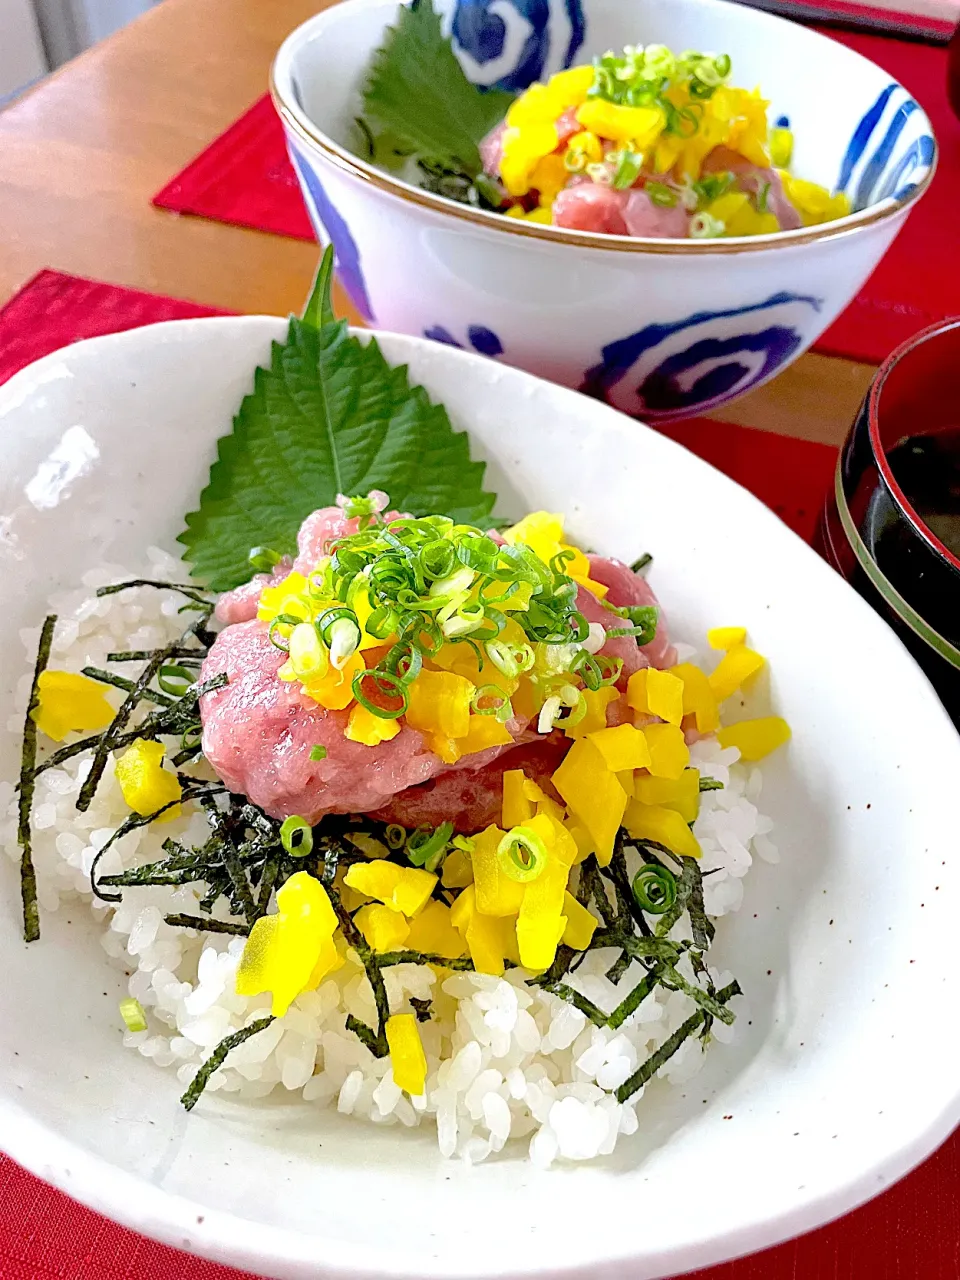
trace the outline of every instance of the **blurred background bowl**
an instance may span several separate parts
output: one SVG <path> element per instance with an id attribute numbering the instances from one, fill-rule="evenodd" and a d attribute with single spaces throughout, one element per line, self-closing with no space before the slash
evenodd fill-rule
<path id="1" fill-rule="evenodd" d="M 895 351 L 879 370 L 840 456 L 834 492 L 828 496 L 820 529 L 821 546 L 828 559 L 895 628 L 930 677 L 955 721 L 960 725 L 960 317 L 925 330 Z"/>
<path id="2" fill-rule="evenodd" d="M 771 99 L 771 124 L 785 116 L 795 134 L 794 172 L 850 196 L 853 214 L 835 223 L 748 239 L 664 241 L 573 232 L 504 218 L 420 190 L 360 159 L 353 150 L 366 68 L 399 10 L 395 0 L 350 0 L 310 19 L 283 43 L 273 68 L 272 89 L 308 211 L 321 243 L 334 242 L 340 279 L 363 317 L 380 327 L 470 348 L 597 396 L 638 418 L 667 420 L 713 409 L 766 381 L 802 354 L 848 304 L 880 261 L 932 177 L 937 151 L 929 121 L 910 94 L 874 64 L 820 34 L 748 7 L 706 0 L 436 0 L 468 76 L 477 84 L 518 90 L 563 68 L 627 44 L 656 42 L 731 54 L 733 83 L 762 89 Z"/>

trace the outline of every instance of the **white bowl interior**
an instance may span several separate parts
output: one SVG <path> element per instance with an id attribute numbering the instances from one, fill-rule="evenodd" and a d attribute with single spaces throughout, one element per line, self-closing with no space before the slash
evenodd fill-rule
<path id="1" fill-rule="evenodd" d="M 387 357 L 405 363 L 470 434 L 506 515 L 541 506 L 567 511 L 574 537 L 628 560 L 649 549 L 655 556 L 653 578 L 678 636 L 697 640 L 711 624 L 744 623 L 771 661 L 773 703 L 792 723 L 795 740 L 766 768 L 764 803 L 777 821 L 783 864 L 750 872 L 743 911 L 721 923 L 716 955 L 740 977 L 750 1007 L 733 1046 L 716 1045 L 701 1076 L 683 1090 L 652 1087 L 641 1108 L 642 1131 L 606 1163 L 542 1173 L 513 1151 L 474 1169 L 440 1159 L 431 1131 L 378 1130 L 294 1100 L 247 1106 L 210 1098 L 188 1117 L 177 1106 L 177 1078 L 121 1048 L 117 1009 L 120 987 L 82 903 L 43 920 L 43 940 L 29 948 L 21 941 L 16 866 L 0 858 L 0 1143 L 18 1160 L 90 1205 L 164 1240 L 273 1276 L 616 1276 L 655 1277 L 709 1263 L 815 1225 L 882 1189 L 945 1137 L 959 1115 L 951 1009 L 957 993 L 953 912 L 960 881 L 948 801 L 960 770 L 960 742 L 926 681 L 894 636 L 853 592 L 756 500 L 681 448 L 595 402 L 500 365 L 416 339 L 384 336 Z M 80 344 L 45 359 L 0 389 L 0 571 L 6 589 L 0 660 L 6 712 L 24 668 L 18 629 L 38 624 L 48 595 L 103 559 L 130 561 L 152 542 L 170 546 L 203 482 L 216 444 L 283 322 L 245 318 L 176 322 Z M 3 739 L 2 775 L 14 776 L 18 744 Z"/>
<path id="2" fill-rule="evenodd" d="M 934 152 L 931 123 L 906 90 L 894 85 L 888 73 L 844 46 L 812 30 L 749 7 L 718 0 L 585 0 L 586 39 L 573 58 L 578 64 L 624 44 L 663 43 L 676 50 L 688 49 L 729 53 L 733 60 L 732 83 L 748 88 L 759 86 L 771 103 L 770 121 L 786 115 L 796 135 L 793 173 L 834 190 L 840 184 L 848 153 L 855 156 L 846 187 L 858 212 L 892 196 L 907 182 L 917 185 L 929 168 Z M 298 29 L 282 46 L 275 65 L 275 82 L 282 102 L 308 129 L 312 125 L 349 152 L 359 144 L 354 120 L 362 111 L 362 91 L 372 50 L 380 45 L 385 28 L 396 20 L 396 0 L 352 0 L 321 13 Z M 491 6 L 492 20 L 506 23 L 503 58 L 482 64 L 460 49 L 461 61 L 473 82 L 487 84 L 507 66 L 532 29 L 522 6 L 507 1 Z M 546 72 L 562 68 L 569 48 L 570 20 L 551 14 L 552 42 Z M 866 114 L 882 102 L 872 133 L 860 134 L 861 146 L 849 151 Z M 455 0 L 435 0 L 435 5 L 451 24 Z M 882 165 L 874 161 L 882 138 L 891 144 Z M 901 159 L 915 154 L 916 161 L 901 173 Z"/>

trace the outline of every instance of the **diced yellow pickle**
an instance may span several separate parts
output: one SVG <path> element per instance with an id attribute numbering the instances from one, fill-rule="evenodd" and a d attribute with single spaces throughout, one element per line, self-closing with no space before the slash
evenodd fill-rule
<path id="1" fill-rule="evenodd" d="M 563 914 L 566 918 L 566 925 L 561 939 L 564 944 L 580 951 L 586 950 L 590 944 L 598 924 L 597 920 L 570 892 L 564 894 Z"/>
<path id="2" fill-rule="evenodd" d="M 742 722 L 722 728 L 718 734 L 718 740 L 723 747 L 736 747 L 740 752 L 741 758 L 746 761 L 758 761 L 789 741 L 792 733 L 786 721 L 779 717 L 766 717 Z"/>
<path id="3" fill-rule="evenodd" d="M 499 917 L 517 915 L 523 899 L 524 885 L 508 877 L 501 868 L 497 851 L 504 834 L 500 828 L 492 826 L 474 837 L 474 848 L 472 859 L 477 910 L 486 915 Z"/>
<path id="4" fill-rule="evenodd" d="M 458 958 L 465 954 L 466 948 L 463 938 L 451 921 L 451 910 L 446 904 L 439 901 L 431 901 L 414 919 L 409 926 L 409 934 L 406 940 L 406 948 L 422 953 L 435 954 L 451 959 Z"/>
<path id="5" fill-rule="evenodd" d="M 38 705 L 32 714 L 39 730 L 55 741 L 62 741 L 69 732 L 96 731 L 105 728 L 113 720 L 114 710 L 106 698 L 103 684 L 79 674 L 48 669 L 41 673 L 38 682 Z"/>
<path id="6" fill-rule="evenodd" d="M 632 725 L 628 724 L 621 725 L 601 730 L 590 734 L 588 740 L 596 747 L 609 770 L 616 773 L 626 770 L 648 768 L 650 763 L 649 749 L 643 733 Z"/>
<path id="7" fill-rule="evenodd" d="M 384 905 L 370 904 L 362 908 L 353 919 L 370 946 L 377 952 L 385 953 L 400 949 L 407 943 L 411 927 L 403 915 Z"/>
<path id="8" fill-rule="evenodd" d="M 419 1097 L 424 1093 L 427 1070 L 427 1063 L 415 1014 L 393 1014 L 386 1022 L 385 1029 L 394 1080 L 399 1087 L 413 1096 Z"/>
<path id="9" fill-rule="evenodd" d="M 567 737 L 576 740 L 607 727 L 607 709 L 610 704 L 616 701 L 619 695 L 617 689 L 611 686 L 604 686 L 595 691 L 584 690 L 583 695 L 587 710 L 583 718 L 577 725 L 565 726 L 564 731 Z"/>
<path id="10" fill-rule="evenodd" d="M 116 760 L 115 773 L 125 801 L 134 812 L 146 816 L 179 799 L 183 791 L 175 775 L 161 767 L 166 748 L 159 742 L 138 739 Z M 175 817 L 179 812 L 179 808 L 167 811 L 163 818 Z"/>
<path id="11" fill-rule="evenodd" d="M 406 721 L 411 727 L 429 733 L 440 733 L 454 739 L 465 737 L 469 733 L 470 703 L 475 688 L 469 680 L 452 672 L 422 670 L 409 688 L 409 701 L 405 714 Z"/>
<path id="12" fill-rule="evenodd" d="M 272 1013 L 277 1017 L 283 1017 L 293 1000 L 304 991 L 315 989 L 328 974 L 344 963 L 333 941 L 338 921 L 325 889 L 320 882 L 306 872 L 298 872 L 288 879 L 277 894 L 277 912 L 262 918 L 256 922 L 246 942 L 237 973 L 236 990 L 240 996 L 253 996 L 268 991 L 272 993 Z"/>
<path id="13" fill-rule="evenodd" d="M 671 724 L 679 726 L 683 715 L 683 703 L 684 687 L 683 682 L 672 672 L 649 668 L 647 679 L 647 700 L 650 713 Z"/>
<path id="14" fill-rule="evenodd" d="M 677 780 L 689 764 L 689 751 L 682 730 L 675 725 L 665 724 L 652 724 L 646 726 L 643 731 L 649 748 L 651 760 L 649 770 L 652 776 Z"/>
<path id="15" fill-rule="evenodd" d="M 716 698 L 707 676 L 700 668 L 690 663 L 684 663 L 673 667 L 670 672 L 683 682 L 683 716 L 695 715 L 697 728 L 700 733 L 713 733 L 719 726 L 719 711 Z"/>
<path id="16" fill-rule="evenodd" d="M 504 829 L 509 829 L 525 822 L 534 815 L 534 802 L 525 796 L 524 784 L 526 780 L 523 770 L 506 770 L 503 775 L 502 810 L 502 824 Z"/>
<path id="17" fill-rule="evenodd" d="M 719 703 L 724 701 L 758 673 L 765 664 L 763 656 L 742 644 L 727 651 L 709 678 L 710 684 Z"/>
<path id="18" fill-rule="evenodd" d="M 628 807 L 624 819 L 624 825 L 631 836 L 637 839 L 647 839 L 663 845 L 678 855 L 699 858 L 701 854 L 700 846 L 683 817 L 673 809 L 648 805 L 634 800 Z"/>
<path id="19" fill-rule="evenodd" d="M 686 823 L 695 821 L 699 812 L 699 783 L 700 775 L 698 770 L 688 768 L 683 772 L 678 780 L 651 776 L 639 776 L 635 782 L 635 790 L 636 798 L 645 805 L 660 806 L 676 810 L 683 818 Z"/>
<path id="20" fill-rule="evenodd" d="M 607 865 L 612 857 L 614 842 L 627 801 L 627 796 L 614 773 L 609 770 L 598 749 L 589 739 L 576 741 L 553 777 L 553 783 L 571 811 L 583 823 L 593 840 L 600 865 Z"/>
<path id="21" fill-rule="evenodd" d="M 747 628 L 732 626 L 713 628 L 707 632 L 707 640 L 710 647 L 716 650 L 729 650 L 745 643 L 747 635 Z"/>
<path id="22" fill-rule="evenodd" d="M 360 704 L 356 704 L 352 709 L 344 735 L 348 739 L 369 746 L 375 746 L 382 742 L 392 740 L 400 731 L 398 720 L 379 717 Z"/>

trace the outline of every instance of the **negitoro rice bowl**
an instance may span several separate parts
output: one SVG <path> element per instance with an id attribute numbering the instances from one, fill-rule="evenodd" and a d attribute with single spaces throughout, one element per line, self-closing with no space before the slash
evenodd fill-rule
<path id="1" fill-rule="evenodd" d="M 465 828 L 513 830 L 495 765 L 477 771 L 466 810 L 468 755 L 404 791 L 388 816 L 380 781 L 441 761 L 437 751 L 411 750 L 416 694 L 396 736 L 372 747 L 324 729 L 351 720 L 274 675 L 313 645 L 238 668 L 243 638 L 267 623 L 201 624 L 131 718 L 130 731 L 178 727 L 122 768 L 131 740 L 112 749 L 87 810 L 75 806 L 93 771 L 94 750 L 40 770 L 30 797 L 40 941 L 25 944 L 18 849 L 0 861 L 0 1144 L 7 1155 L 98 1211 L 174 1245 L 279 1280 L 425 1280 L 674 1275 L 806 1230 L 870 1197 L 929 1153 L 960 1117 L 953 1058 L 955 841 L 944 804 L 960 767 L 958 737 L 919 671 L 878 616 L 758 501 L 671 441 L 585 397 L 434 342 L 332 329 L 320 292 L 302 322 L 255 316 L 176 322 L 85 342 L 47 357 L 0 388 L 0 666 L 11 729 L 0 737 L 5 844 L 16 844 L 15 790 L 33 664 L 52 609 L 50 672 L 96 667 L 135 683 L 147 661 L 110 662 L 110 653 L 161 649 L 208 610 L 181 609 L 250 577 L 249 544 L 295 555 L 297 526 L 316 509 L 342 520 L 336 497 L 386 491 L 396 507 L 482 526 L 492 510 L 509 527 L 538 512 L 565 514 L 565 532 L 541 516 L 539 533 L 584 549 L 588 564 L 551 549 L 541 602 L 562 614 L 571 573 L 591 643 L 592 616 L 642 628 L 660 596 L 666 671 L 693 662 L 713 677 L 726 658 L 706 640 L 711 627 L 743 625 L 766 664 L 720 707 L 724 725 L 782 715 L 794 736 L 761 761 L 734 764 L 681 726 L 628 704 L 676 687 L 636 673 L 640 637 L 612 637 L 627 670 L 623 727 L 688 748 L 678 806 L 657 842 L 697 840 L 705 912 L 717 926 L 701 973 L 679 959 L 675 976 L 719 997 L 739 981 L 703 1048 L 698 998 L 659 984 L 618 1027 L 606 1023 L 638 969 L 606 979 L 620 949 L 574 959 L 559 986 L 512 958 L 530 945 L 551 946 L 550 924 L 549 874 L 561 837 L 547 825 L 546 867 L 505 917 L 475 909 L 493 841 Z M 329 973 L 329 917 L 299 956 L 319 963 L 252 996 L 234 994 L 247 944 L 244 905 L 203 912 L 203 887 L 220 878 L 206 812 L 187 790 L 215 788 L 217 774 L 278 817 L 251 814 L 266 849 L 285 852 L 292 885 L 349 899 L 345 865 L 380 878 L 347 907 L 358 960 L 389 927 L 410 956 L 377 952 L 388 1016 L 417 1034 L 427 1063 L 423 1095 L 401 1042 L 379 1055 L 380 1015 L 336 926 Z M 347 839 L 345 813 L 314 823 L 309 855 L 293 860 L 275 835 L 283 811 L 311 820 L 309 769 L 340 786 L 340 807 L 355 803 L 331 769 L 355 754 L 385 767 L 351 772 L 367 826 L 423 826 L 412 852 L 432 864 L 429 800 L 451 815 L 440 868 L 419 867 L 397 848 L 379 860 Z M 248 689 L 263 731 L 233 760 L 229 727 L 250 715 L 208 716 L 207 760 L 173 760 L 199 743 L 189 692 L 210 629 L 232 680 L 215 697 Z M 527 777 L 510 800 L 542 811 L 523 821 L 538 837 L 563 797 L 545 758 L 592 743 L 572 724 L 539 734 L 540 707 L 501 768 Z M 628 767 L 596 772 L 609 800 L 630 788 L 623 820 L 651 819 L 674 780 Z M 140 782 L 150 794 L 179 785 L 181 814 L 108 844 Z M 697 937 L 690 913 L 658 939 L 666 915 L 642 910 L 653 939 L 623 930 L 625 951 L 660 950 L 654 966 Z M 595 869 L 615 919 L 596 922 L 592 943 L 634 908 L 635 853 L 626 851 L 626 892 L 616 895 L 617 859 Z M 221 1044 L 267 1018 L 298 987 L 289 1010 L 230 1051 L 189 1114 L 179 1103 Z M 292 698 L 308 747 L 261 768 L 278 741 L 270 710 Z M 73 686 L 84 721 L 116 711 L 128 692 L 95 679 Z M 617 572 L 633 615 L 612 615 L 576 577 L 599 583 L 648 552 L 655 562 Z M 182 846 L 188 884 L 116 886 Z M 502 609 L 498 636 L 525 667 L 524 630 L 537 611 Z M 527 555 L 517 533 L 494 553 L 511 574 L 485 587 L 484 617 Z M 65 703 L 44 699 L 35 760 L 44 765 L 78 739 L 39 734 Z M 290 895 L 271 893 L 265 928 L 290 938 Z M 472 947 L 494 938 L 504 973 L 472 974 Z M 576 650 L 565 651 L 563 681 L 597 702 L 612 671 L 599 662 L 600 689 L 570 675 Z M 560 918 L 573 921 L 589 858 L 572 866 Z M 262 891 L 248 832 L 235 834 L 255 907 Z M 318 855 L 337 841 L 346 848 L 330 889 L 317 878 Z M 398 900 L 419 878 L 453 903 L 442 932 L 444 902 Z M 94 594 L 133 575 L 181 585 Z M 488 692 L 476 698 L 496 738 L 502 702 Z M 531 712 L 521 680 L 509 696 L 517 722 Z M 468 855 L 474 886 L 444 886 Z M 549 714 L 575 715 L 580 698 L 567 693 Z M 122 903 L 90 898 L 90 874 Z M 443 672 L 441 652 L 422 655 L 421 671 Z M 361 650 L 368 671 L 384 658 L 383 645 Z M 661 850 L 665 869 L 688 870 Z"/>
<path id="2" fill-rule="evenodd" d="M 105 956 L 128 974 L 124 1044 L 176 1075 L 188 1110 L 207 1092 L 257 1100 L 280 1090 L 378 1125 L 434 1126 L 441 1153 L 475 1163 L 521 1140 L 538 1166 L 608 1155 L 643 1123 L 645 1086 L 655 1077 L 681 1085 L 699 1070 L 709 1044 L 730 1040 L 746 1007 L 736 977 L 711 963 L 715 921 L 738 910 L 753 858 L 778 861 L 762 805 L 762 759 L 789 739 L 787 723 L 772 714 L 724 726 L 725 714 L 765 666 L 737 624 L 689 640 L 672 635 L 646 579 L 650 555 L 630 567 L 567 544 L 561 517 L 540 511 L 490 536 L 492 496 L 444 414 L 333 320 L 328 308 L 329 253 L 316 295 L 272 366 L 295 381 L 297 359 L 319 359 L 330 377 L 359 377 L 368 399 L 339 408 L 330 455 L 294 436 L 322 494 L 352 466 L 349 450 L 380 432 L 373 478 L 395 475 L 400 517 L 377 486 L 310 511 L 270 498 L 251 505 L 275 480 L 256 433 L 284 427 L 282 374 L 260 372 L 183 537 L 187 563 L 153 547 L 145 564 L 91 566 L 79 586 L 50 600 L 48 621 L 23 633 L 29 664 L 19 686 L 19 725 L 26 724 L 21 779 L 2 782 L 4 848 L 22 864 L 25 932 L 35 938 L 44 915 L 79 895 L 101 921 Z M 390 452 L 415 446 L 424 460 L 414 480 Z M 394 396 L 386 416 L 376 395 Z"/>

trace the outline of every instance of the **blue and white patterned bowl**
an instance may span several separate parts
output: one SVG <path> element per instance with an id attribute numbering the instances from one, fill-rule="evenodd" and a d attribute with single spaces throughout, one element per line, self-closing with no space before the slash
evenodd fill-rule
<path id="1" fill-rule="evenodd" d="M 909 93 L 871 62 L 814 31 L 724 0 L 439 0 L 464 69 L 475 83 L 520 89 L 566 66 L 628 43 L 657 43 L 731 54 L 734 83 L 763 87 L 775 120 L 786 116 L 796 136 L 794 172 L 851 196 L 851 216 L 824 226 L 748 239 L 665 241 L 578 233 L 512 220 L 447 201 L 382 172 L 352 153 L 349 146 L 369 58 L 398 12 L 396 0 L 349 0 L 310 19 L 285 41 L 273 66 L 272 89 L 317 238 L 335 246 L 340 278 L 361 314 L 379 326 L 472 349 L 590 393 L 639 418 L 666 420 L 712 409 L 765 382 L 809 347 L 855 296 L 889 247 L 933 176 L 937 152 L 930 122 Z"/>

